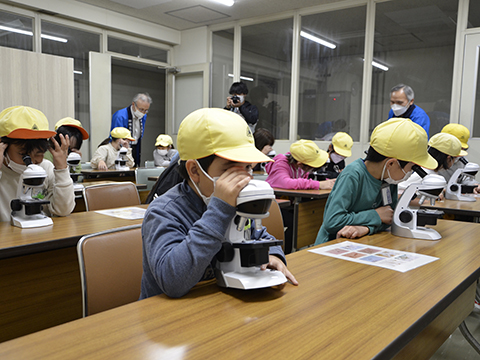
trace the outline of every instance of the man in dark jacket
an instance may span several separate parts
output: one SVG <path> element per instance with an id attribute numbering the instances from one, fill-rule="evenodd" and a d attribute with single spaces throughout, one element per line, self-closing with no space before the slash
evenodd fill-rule
<path id="1" fill-rule="evenodd" d="M 246 85 L 242 82 L 236 82 L 231 85 L 229 92 L 231 96 L 227 98 L 227 103 L 225 109 L 236 113 L 243 117 L 249 126 L 252 133 L 254 133 L 256 124 L 257 124 L 259 115 L 258 109 L 256 106 L 245 100 L 245 97 L 248 93 L 248 89 Z"/>

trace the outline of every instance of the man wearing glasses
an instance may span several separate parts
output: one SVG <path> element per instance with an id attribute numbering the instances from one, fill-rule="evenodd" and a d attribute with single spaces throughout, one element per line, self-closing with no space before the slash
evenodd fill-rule
<path id="1" fill-rule="evenodd" d="M 152 102 L 152 100 L 148 93 L 138 93 L 134 97 L 130 106 L 119 110 L 112 115 L 111 130 L 117 127 L 124 127 L 131 131 L 132 137 L 136 140 L 131 143 L 133 157 L 135 161 L 135 166 L 140 166 L 141 156 L 141 141 L 143 134 L 148 111 Z"/>

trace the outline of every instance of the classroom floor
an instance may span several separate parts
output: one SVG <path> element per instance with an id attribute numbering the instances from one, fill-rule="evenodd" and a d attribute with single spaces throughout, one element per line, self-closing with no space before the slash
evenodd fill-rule
<path id="1" fill-rule="evenodd" d="M 476 360 L 480 359 L 480 356 L 465 339 L 458 328 L 454 332 L 437 351 L 431 358 L 430 360 Z M 466 323 L 468 328 L 474 337 L 480 342 L 480 310 L 475 310 L 466 318 Z"/>

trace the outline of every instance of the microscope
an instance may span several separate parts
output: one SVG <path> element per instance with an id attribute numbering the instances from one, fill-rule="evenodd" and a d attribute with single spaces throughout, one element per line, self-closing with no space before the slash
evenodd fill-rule
<path id="1" fill-rule="evenodd" d="M 27 167 L 20 177 L 17 193 L 18 198 L 11 201 L 11 224 L 21 228 L 32 228 L 53 225 L 52 219 L 44 214 L 42 210 L 44 205 L 51 203 L 44 199 L 44 181 L 47 176 L 46 171 L 41 167 L 32 163 L 31 157 L 27 155 L 23 159 Z"/>
<path id="2" fill-rule="evenodd" d="M 269 247 L 281 245 L 283 241 L 275 240 L 255 240 L 251 238 L 251 232 L 262 229 L 261 219 L 269 216 L 269 209 L 274 196 L 273 190 L 268 183 L 258 180 L 251 180 L 247 186 L 241 191 L 237 200 L 236 214 L 227 230 L 225 240 L 222 244 L 222 248 L 216 255 L 217 262 L 215 272 L 218 286 L 245 289 L 254 289 L 275 286 L 285 283 L 287 279 L 282 272 L 275 270 L 261 270 L 260 266 L 269 262 Z M 251 223 L 253 219 L 254 227 L 247 229 Z"/>
<path id="3" fill-rule="evenodd" d="M 463 157 L 459 159 L 465 166 L 464 168 L 458 168 L 454 173 L 450 179 L 447 186 L 446 191 L 446 199 L 452 200 L 467 201 L 472 202 L 476 201 L 476 198 L 470 195 L 463 195 L 466 194 L 471 194 L 475 191 L 473 190 L 479 185 L 474 179 L 479 169 L 479 164 L 469 162 Z"/>
<path id="4" fill-rule="evenodd" d="M 74 190 L 81 190 L 85 187 L 81 184 L 77 183 L 78 179 L 78 178 L 80 174 L 74 172 L 76 167 L 80 164 L 81 160 L 81 158 L 80 154 L 71 151 L 67 158 L 67 165 L 69 166 L 70 170 L 70 176 L 72 179 L 74 187 Z"/>
<path id="5" fill-rule="evenodd" d="M 123 171 L 127 171 L 131 169 L 126 165 L 127 161 L 127 157 L 128 149 L 124 147 L 121 145 L 120 149 L 117 155 L 117 159 L 115 161 L 115 169 L 118 170 Z"/>
<path id="6" fill-rule="evenodd" d="M 441 235 L 435 230 L 430 228 L 426 228 L 425 225 L 437 225 L 437 219 L 443 216 L 443 212 L 438 210 L 424 209 L 419 208 L 428 197 L 430 204 L 434 205 L 437 198 L 446 186 L 446 181 L 442 176 L 434 174 L 427 174 L 419 165 L 415 165 L 411 168 L 422 177 L 421 183 L 414 183 L 409 185 L 403 193 L 398 202 L 394 213 L 391 231 L 393 235 L 410 238 L 429 240 L 437 240 L 441 239 Z M 409 203 L 418 195 L 420 197 L 419 202 L 419 206 L 414 206 Z"/>

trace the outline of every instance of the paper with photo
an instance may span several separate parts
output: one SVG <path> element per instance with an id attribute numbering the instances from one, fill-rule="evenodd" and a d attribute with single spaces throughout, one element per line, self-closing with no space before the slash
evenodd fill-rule
<path id="1" fill-rule="evenodd" d="M 146 209 L 144 209 L 136 207 L 129 207 L 127 208 L 110 209 L 94 211 L 97 213 L 106 215 L 119 218 L 128 220 L 132 220 L 143 219 L 146 211 Z"/>
<path id="2" fill-rule="evenodd" d="M 401 272 L 405 272 L 424 265 L 439 259 L 439 258 L 426 255 L 377 247 L 348 241 L 343 242 L 310 250 L 310 252 L 364 264 L 376 266 L 385 268 Z"/>

